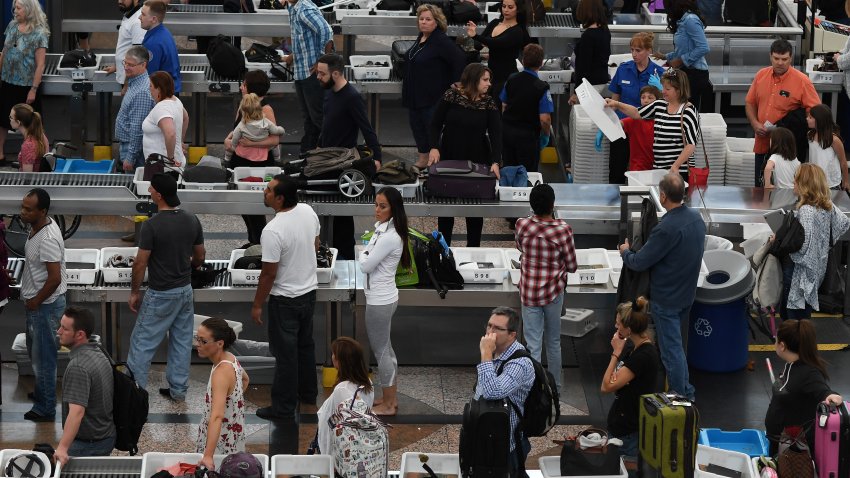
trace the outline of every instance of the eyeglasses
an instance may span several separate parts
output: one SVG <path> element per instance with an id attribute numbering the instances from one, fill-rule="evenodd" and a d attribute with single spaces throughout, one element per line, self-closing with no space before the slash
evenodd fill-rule
<path id="1" fill-rule="evenodd" d="M 132 64 L 134 63 L 129 63 L 125 60 L 122 60 L 122 64 L 123 66 L 133 68 L 138 66 L 142 64 L 143 63 L 138 63 Z"/>
<path id="2" fill-rule="evenodd" d="M 502 327 L 494 325 L 495 324 L 488 323 L 486 327 L 488 331 L 489 330 L 493 330 L 502 332 L 506 332 L 509 330 L 506 328 Z"/>
<path id="3" fill-rule="evenodd" d="M 205 339 L 194 334 L 193 338 L 194 342 L 200 345 L 206 345 L 209 343 L 215 341 L 212 339 Z"/>

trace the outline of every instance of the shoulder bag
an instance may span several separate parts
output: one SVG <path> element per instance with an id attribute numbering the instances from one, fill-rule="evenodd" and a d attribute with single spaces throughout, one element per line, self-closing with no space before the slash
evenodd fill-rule
<path id="1" fill-rule="evenodd" d="M 596 428 L 588 428 L 575 437 L 568 438 L 564 443 L 560 458 L 560 470 L 561 476 L 619 476 L 621 472 L 619 446 L 608 443 L 609 439 L 607 431 Z M 587 447 L 585 442 L 591 441 L 596 442 L 597 440 L 589 439 L 590 434 L 598 434 L 600 439 L 598 444 L 594 443 Z"/>
<path id="2" fill-rule="evenodd" d="M 696 187 L 706 187 L 708 178 L 710 171 L 709 163 L 700 124 L 700 115 L 698 111 L 696 111 L 698 134 L 697 138 L 701 145 L 704 154 L 705 168 L 689 167 L 689 185 Z M 683 120 L 685 111 L 688 106 L 694 106 L 690 103 L 687 103 L 680 113 L 680 128 L 682 133 L 683 147 L 687 143 L 687 139 L 684 128 Z"/>
<path id="3" fill-rule="evenodd" d="M 793 211 L 786 211 L 784 217 L 782 225 L 776 232 L 773 244 L 770 249 L 770 253 L 782 260 L 786 258 L 791 253 L 799 251 L 805 240 L 805 231 Z"/>

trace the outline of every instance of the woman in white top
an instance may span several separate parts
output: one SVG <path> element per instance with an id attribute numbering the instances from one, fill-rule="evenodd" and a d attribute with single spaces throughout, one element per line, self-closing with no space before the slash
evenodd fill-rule
<path id="1" fill-rule="evenodd" d="M 200 325 L 195 336 L 196 349 L 199 356 L 210 359 L 213 365 L 207 387 L 204 411 L 196 439 L 196 451 L 204 455 L 198 464 L 206 466 L 210 470 L 214 470 L 213 455 L 218 454 L 226 455 L 245 451 L 246 434 L 244 428 L 244 400 L 243 393 L 249 382 L 248 374 L 244 371 L 234 355 L 226 351 L 236 340 L 235 333 L 225 320 L 218 318 L 208 318 Z"/>
<path id="2" fill-rule="evenodd" d="M 808 162 L 820 167 L 825 172 L 828 188 L 833 189 L 841 189 L 846 190 L 850 189 L 850 182 L 848 182 L 848 167 L 843 143 L 837 133 L 839 128 L 833 121 L 831 111 L 827 106 L 821 104 L 811 108 L 806 118 L 809 131 L 808 135 L 809 147 Z"/>
<path id="3" fill-rule="evenodd" d="M 411 259 L 409 249 L 402 246 L 407 244 L 408 238 L 407 219 L 401 195 L 395 188 L 384 188 L 377 193 L 375 201 L 375 215 L 377 220 L 375 231 L 366 248 L 359 257 L 361 268 L 366 275 L 365 293 L 367 302 L 365 317 L 367 332 L 370 344 L 377 359 L 380 384 L 382 388 L 382 400 L 377 402 L 373 413 L 380 415 L 395 415 L 398 407 L 397 394 L 397 359 L 391 343 L 391 321 L 398 303 L 398 292 L 395 281 L 396 272 L 399 264 L 406 269 L 410 269 Z"/>
<path id="4" fill-rule="evenodd" d="M 369 378 L 363 348 L 357 341 L 348 337 L 339 337 L 332 344 L 332 362 L 337 371 L 337 382 L 332 393 L 324 402 L 317 413 L 318 423 L 317 438 L 318 452 L 325 455 L 332 455 L 329 419 L 337 410 L 340 405 L 356 396 L 356 400 L 363 400 L 368 408 L 373 405 L 374 392 Z"/>
<path id="5" fill-rule="evenodd" d="M 143 137 L 143 151 L 145 158 L 154 153 L 161 154 L 174 161 L 177 168 L 185 165 L 185 156 L 183 148 L 183 140 L 189 125 L 189 119 L 188 114 L 181 101 L 174 93 L 174 81 L 168 73 L 161 71 L 156 71 L 149 76 L 151 95 L 156 104 L 142 123 Z"/>
<path id="6" fill-rule="evenodd" d="M 775 188 L 792 189 L 794 186 L 794 178 L 799 167 L 800 163 L 796 156 L 796 142 L 794 137 L 789 129 L 782 127 L 777 127 L 770 132 L 770 156 L 766 163 L 764 171 L 764 188 L 769 189 Z"/>

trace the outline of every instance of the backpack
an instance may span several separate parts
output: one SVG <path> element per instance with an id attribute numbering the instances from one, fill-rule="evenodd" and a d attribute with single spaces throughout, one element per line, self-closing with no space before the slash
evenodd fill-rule
<path id="1" fill-rule="evenodd" d="M 419 275 L 415 260 L 413 250 L 412 241 L 409 237 L 407 245 L 411 263 L 409 268 L 405 269 L 400 262 L 397 268 L 395 278 L 395 283 L 397 287 L 405 287 L 419 285 Z M 368 231 L 360 237 L 366 244 L 370 241 L 374 233 L 373 231 Z M 411 228 L 408 228 L 408 234 L 411 235 L 415 230 Z"/>
<path id="2" fill-rule="evenodd" d="M 462 425 L 459 438 L 459 452 L 458 459 L 462 477 L 490 477 L 497 478 L 508 477 L 510 470 L 510 413 L 506 400 L 487 400 L 483 398 L 470 400 L 464 408 Z M 521 447 L 517 441 L 517 448 Z"/>
<path id="3" fill-rule="evenodd" d="M 760 307 L 767 307 L 776 306 L 780 303 L 783 286 L 783 274 L 781 265 L 778 259 L 773 255 L 769 253 L 771 246 L 771 242 L 767 242 L 753 255 L 753 261 L 756 266 L 756 284 L 752 292 L 754 302 Z"/>
<path id="4" fill-rule="evenodd" d="M 121 451 L 127 451 L 131 456 L 138 453 L 138 444 L 142 429 L 147 420 L 149 407 L 148 392 L 136 383 L 133 373 L 125 363 L 116 363 L 111 356 L 101 345 L 98 346 L 107 357 L 113 369 L 114 390 L 113 397 L 113 417 L 116 433 L 114 448 Z"/>
<path id="5" fill-rule="evenodd" d="M 393 160 L 383 164 L 376 174 L 377 183 L 382 184 L 391 185 L 414 184 L 418 178 L 418 172 L 415 167 L 399 160 Z"/>
<path id="6" fill-rule="evenodd" d="M 507 401 L 520 418 L 520 428 L 526 437 L 543 437 L 553 428 L 560 417 L 560 407 L 559 394 L 554 377 L 550 372 L 543 367 L 541 363 L 533 358 L 527 350 L 522 349 L 516 351 L 505 361 L 500 364 L 497 374 L 501 374 L 506 363 L 512 360 L 525 357 L 530 359 L 533 365 L 535 374 L 534 382 L 524 403 L 524 413 L 520 413 L 519 407 L 508 399 Z"/>
<path id="7" fill-rule="evenodd" d="M 331 450 L 323 452 L 333 455 L 334 469 L 337 477 L 349 478 L 386 476 L 388 472 L 389 442 L 387 427 L 369 408 L 364 400 L 357 395 L 364 388 L 360 386 L 355 392 L 351 399 L 347 399 L 340 404 L 335 413 L 327 420 L 331 430 Z"/>
<path id="8" fill-rule="evenodd" d="M 413 228 L 409 228 L 409 241 L 413 252 L 412 256 L 418 276 L 418 283 L 420 288 L 434 288 L 439 294 L 441 299 L 444 299 L 449 289 L 463 289 L 464 281 L 457 269 L 455 260 L 450 248 L 446 245 L 442 235 L 437 230 L 427 236 Z"/>
<path id="9" fill-rule="evenodd" d="M 237 47 L 231 44 L 228 37 L 220 34 L 211 40 L 208 50 L 206 54 L 211 68 L 218 75 L 227 79 L 238 79 L 246 70 L 245 58 L 241 50 Z"/>

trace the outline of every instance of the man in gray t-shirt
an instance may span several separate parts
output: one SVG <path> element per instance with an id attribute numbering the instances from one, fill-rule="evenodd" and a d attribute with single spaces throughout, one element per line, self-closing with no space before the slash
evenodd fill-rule
<path id="1" fill-rule="evenodd" d="M 61 345 L 70 348 L 70 360 L 63 377 L 62 415 L 63 419 L 63 433 L 54 455 L 57 460 L 65 465 L 70 457 L 109 456 L 114 446 L 116 434 L 113 418 L 113 399 L 114 387 L 112 367 L 108 358 L 95 342 L 90 341 L 94 326 L 94 317 L 89 310 L 72 306 L 64 311 L 57 333 Z"/>
<path id="2" fill-rule="evenodd" d="M 138 313 L 136 323 L 132 333 L 127 363 L 141 388 L 146 386 L 149 366 L 154 354 L 167 333 L 169 337 L 166 377 L 169 387 L 159 389 L 161 394 L 174 400 L 184 401 L 188 387 L 189 371 L 194 330 L 194 313 L 191 270 L 203 265 L 205 254 L 202 228 L 196 216 L 179 209 L 176 180 L 170 175 L 159 173 L 152 178 L 149 192 L 158 209 L 157 214 L 143 224 L 140 234 L 139 248 L 133 266 L 129 308 Z M 142 301 L 140 289 L 147 269 L 149 276 L 149 286 Z"/>
<path id="3" fill-rule="evenodd" d="M 34 401 L 33 408 L 23 416 L 28 420 L 46 422 L 55 421 L 57 343 L 55 334 L 65 305 L 66 280 L 64 254 L 64 243 L 61 230 L 49 216 L 50 196 L 44 189 L 34 188 L 22 200 L 20 218 L 32 228 L 25 246 L 26 260 L 21 283 L 21 297 L 25 305 L 27 350 L 31 358 L 35 377 Z"/>

